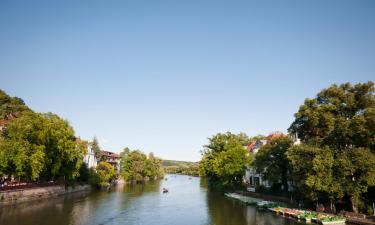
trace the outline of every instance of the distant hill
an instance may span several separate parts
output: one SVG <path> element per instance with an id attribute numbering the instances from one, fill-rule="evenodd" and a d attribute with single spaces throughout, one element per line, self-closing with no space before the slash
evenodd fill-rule
<path id="1" fill-rule="evenodd" d="M 175 174 L 182 174 L 194 176 L 199 176 L 199 163 L 195 162 L 182 161 L 172 160 L 162 160 L 162 165 L 166 173 Z"/>
<path id="2" fill-rule="evenodd" d="M 162 160 L 162 166 L 165 167 L 175 166 L 180 167 L 187 167 L 197 165 L 199 164 L 196 162 L 183 161 L 173 160 Z"/>

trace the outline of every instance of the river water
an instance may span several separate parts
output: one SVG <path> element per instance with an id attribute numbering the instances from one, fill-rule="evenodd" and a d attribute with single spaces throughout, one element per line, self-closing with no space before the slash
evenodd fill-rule
<path id="1" fill-rule="evenodd" d="M 305 224 L 294 220 L 275 215 L 270 212 L 258 210 L 254 206 L 249 206 L 207 189 L 205 179 L 180 175 L 166 175 L 167 180 L 156 181 L 141 185 L 119 185 L 113 190 L 106 192 L 95 191 L 78 193 L 62 197 L 0 208 L 0 225 L 125 225 L 270 225 L 277 224 L 290 225 Z M 160 191 L 165 187 L 169 189 L 169 193 L 164 194 Z"/>

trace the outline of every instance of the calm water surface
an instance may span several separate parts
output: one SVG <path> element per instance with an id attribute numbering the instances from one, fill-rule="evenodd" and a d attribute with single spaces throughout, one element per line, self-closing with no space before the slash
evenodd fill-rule
<path id="1" fill-rule="evenodd" d="M 208 190 L 204 179 L 179 175 L 167 175 L 168 180 L 153 182 L 142 185 L 120 185 L 114 190 L 107 192 L 85 192 L 54 199 L 35 202 L 9 207 L 0 208 L 0 225 L 106 225 L 229 225 L 269 225 L 276 224 L 291 225 L 304 224 L 291 219 L 287 219 L 269 212 L 262 211 Z M 166 194 L 160 193 L 163 187 L 169 188 L 170 192 Z"/>

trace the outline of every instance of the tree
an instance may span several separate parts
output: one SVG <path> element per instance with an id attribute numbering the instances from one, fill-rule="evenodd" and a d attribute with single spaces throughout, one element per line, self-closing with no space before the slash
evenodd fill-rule
<path id="1" fill-rule="evenodd" d="M 98 140 L 96 136 L 95 136 L 92 141 L 91 143 L 91 147 L 94 152 L 96 158 L 98 159 L 100 158 L 101 148 L 100 148 Z"/>
<path id="2" fill-rule="evenodd" d="M 263 174 L 266 179 L 275 186 L 280 185 L 282 186 L 283 191 L 288 192 L 288 182 L 291 172 L 291 166 L 287 157 L 286 153 L 288 149 L 293 145 L 293 141 L 289 137 L 285 136 L 284 137 L 276 138 L 269 141 L 263 146 L 260 149 L 257 153 L 253 162 L 253 164 L 257 172 Z"/>
<path id="3" fill-rule="evenodd" d="M 303 143 L 316 143 L 321 146 L 326 145 L 338 149 L 345 149 L 359 147 L 370 148 L 375 154 L 375 109 L 374 82 L 368 82 L 366 83 L 360 83 L 353 86 L 349 83 L 339 85 L 334 85 L 318 93 L 316 98 L 312 99 L 306 99 L 304 104 L 300 107 L 299 111 L 295 114 L 295 119 L 288 130 L 293 134 L 297 134 Z"/>
<path id="4" fill-rule="evenodd" d="M 159 178 L 163 176 L 163 169 L 161 165 L 161 160 L 157 158 L 151 152 L 148 157 L 142 152 L 139 150 L 130 151 L 126 147 L 121 154 L 121 163 L 122 167 L 121 169 L 121 173 L 125 180 L 138 182 L 146 180 L 151 179 L 151 180 Z"/>
<path id="5" fill-rule="evenodd" d="M 334 201 L 342 198 L 344 194 L 341 177 L 337 174 L 340 169 L 339 166 L 335 160 L 333 152 L 327 147 L 321 148 L 302 144 L 304 145 L 299 145 L 289 148 L 286 154 L 292 165 L 294 182 L 302 193 L 304 193 L 311 201 L 317 201 L 321 198 L 328 198 L 331 202 L 331 210 L 335 210 Z"/>
<path id="6" fill-rule="evenodd" d="M 227 133 L 219 133 L 215 135 L 210 138 L 208 138 L 209 142 L 208 145 L 204 146 L 203 154 L 206 153 L 217 153 L 225 150 L 225 146 L 230 140 L 234 140 L 238 142 L 240 145 L 245 146 L 249 143 L 249 138 L 246 134 L 242 133 L 240 133 L 237 135 L 230 132 L 225 132 Z"/>
<path id="7" fill-rule="evenodd" d="M 45 124 L 43 134 L 41 141 L 46 146 L 46 156 L 45 160 L 46 164 L 45 176 L 53 179 L 60 178 L 67 180 L 71 180 L 79 175 L 79 169 L 83 161 L 83 157 L 87 152 L 87 143 L 82 141 L 78 141 L 75 137 L 73 128 L 69 124 L 68 122 L 51 113 L 42 114 L 45 119 Z"/>
<path id="8" fill-rule="evenodd" d="M 22 99 L 17 97 L 11 97 L 4 92 L 4 91 L 0 89 L 0 119 L 2 119 L 6 117 L 7 115 L 12 114 L 16 114 L 21 112 L 25 112 L 27 111 L 32 112 L 30 111 L 32 110 L 27 107 Z"/>
<path id="9" fill-rule="evenodd" d="M 209 143 L 202 152 L 203 156 L 200 165 L 200 171 L 208 177 L 213 181 L 217 181 L 221 184 L 225 186 L 231 186 L 242 182 L 242 178 L 244 171 L 246 167 L 250 162 L 250 157 L 244 147 L 249 141 L 248 137 L 242 133 L 238 135 L 228 132 L 224 134 L 220 133 L 209 138 Z"/>
<path id="10" fill-rule="evenodd" d="M 79 170 L 86 150 L 85 142 L 77 143 L 74 136 L 74 132 L 67 121 L 63 120 L 56 115 L 50 113 L 44 114 L 29 112 L 24 112 L 17 117 L 11 120 L 7 126 L 7 129 L 1 134 L 2 136 L 0 143 L 0 168 L 6 175 L 12 175 L 29 180 L 33 181 L 41 178 L 49 180 L 50 179 L 61 178 L 65 180 L 72 180 L 79 174 Z"/>
<path id="11" fill-rule="evenodd" d="M 350 196 L 350 200 L 352 205 L 352 209 L 354 212 L 358 212 L 358 203 L 360 202 L 360 198 L 363 193 L 367 192 L 368 187 L 375 186 L 375 155 L 367 148 L 360 148 L 356 149 L 351 149 L 347 151 L 342 151 L 337 154 L 337 160 L 336 158 L 337 165 L 340 169 L 339 172 L 339 176 L 344 178 L 342 180 L 342 184 L 341 188 Z"/>
<path id="12" fill-rule="evenodd" d="M 323 162 L 327 168 L 321 168 L 334 174 L 333 177 L 337 178 L 336 185 L 341 185 L 340 188 L 350 197 L 353 211 L 357 212 L 358 209 L 359 195 L 367 191 L 368 187 L 374 185 L 372 176 L 367 175 L 372 172 L 372 167 L 368 166 L 367 162 L 372 162 L 375 152 L 375 109 L 374 82 L 367 82 L 354 85 L 347 83 L 340 85 L 334 85 L 318 93 L 316 98 L 312 99 L 306 99 L 304 104 L 295 115 L 295 119 L 289 129 L 291 133 L 298 136 L 304 144 L 310 145 L 321 150 L 318 154 L 328 154 L 320 158 L 326 160 L 332 157 L 340 160 L 335 160 L 333 169 L 329 169 L 326 165 L 331 165 L 329 161 Z M 331 189 L 331 192 L 336 192 L 335 196 L 340 196 L 341 192 Z M 314 187 L 317 190 L 323 189 L 319 185 Z M 321 161 L 318 156 L 314 156 L 317 161 Z M 311 183 L 318 180 L 312 179 Z M 369 161 L 364 160 L 365 156 Z M 306 151 L 308 147 L 304 147 Z"/>
<path id="13" fill-rule="evenodd" d="M 109 163 L 105 162 L 101 162 L 97 165 L 96 170 L 92 171 L 90 178 L 90 182 L 94 185 L 100 187 L 108 187 L 112 181 L 112 180 L 116 178 L 116 173 L 113 167 Z"/>
<path id="14" fill-rule="evenodd" d="M 153 180 L 159 177 L 163 177 L 164 172 L 161 164 L 161 160 L 154 156 L 155 155 L 151 152 L 148 157 L 146 161 L 145 168 L 145 176 L 149 179 Z"/>

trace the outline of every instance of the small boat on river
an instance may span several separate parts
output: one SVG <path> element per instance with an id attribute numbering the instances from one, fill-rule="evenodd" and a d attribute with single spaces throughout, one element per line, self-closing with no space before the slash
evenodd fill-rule
<path id="1" fill-rule="evenodd" d="M 162 190 L 163 193 L 168 193 L 170 191 L 168 189 L 164 188 Z"/>

